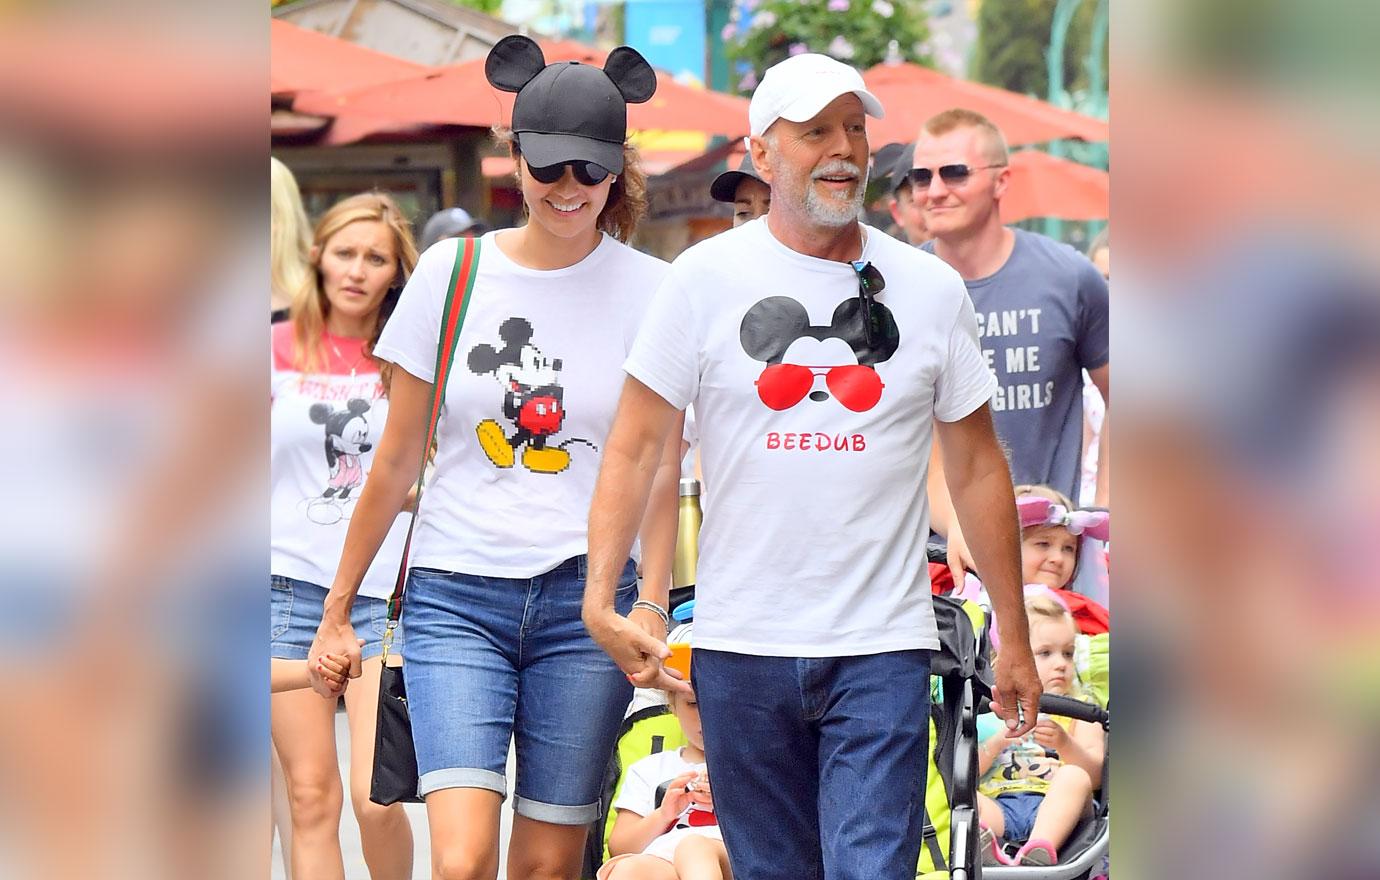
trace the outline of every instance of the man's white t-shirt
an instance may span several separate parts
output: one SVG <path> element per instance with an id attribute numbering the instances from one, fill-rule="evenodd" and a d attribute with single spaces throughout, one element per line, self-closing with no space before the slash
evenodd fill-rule
<path id="1" fill-rule="evenodd" d="M 761 218 L 695 245 L 675 260 L 649 311 L 624 369 L 678 408 L 695 407 L 705 482 L 715 490 L 705 494 L 697 579 L 694 647 L 772 656 L 842 656 L 938 647 L 925 554 L 929 517 L 926 483 L 933 420 L 958 421 L 988 401 L 995 384 L 978 345 L 973 309 L 960 275 L 937 258 L 868 227 L 862 256 L 884 275 L 874 344 L 867 343 L 860 314 L 857 275 L 849 264 L 805 256 L 779 243 Z"/>
<path id="2" fill-rule="evenodd" d="M 577 264 L 558 270 L 531 270 L 512 261 L 495 240 L 504 230 L 483 235 L 478 273 L 464 319 L 438 428 L 435 470 L 424 489 L 411 557 L 414 566 L 506 578 L 532 577 L 588 550 L 587 521 L 600 456 L 625 379 L 621 367 L 650 299 L 666 272 L 666 264 L 605 235 L 593 252 Z M 460 239 L 436 243 L 422 255 L 375 349 L 377 356 L 428 382 L 433 382 L 440 324 Z"/>

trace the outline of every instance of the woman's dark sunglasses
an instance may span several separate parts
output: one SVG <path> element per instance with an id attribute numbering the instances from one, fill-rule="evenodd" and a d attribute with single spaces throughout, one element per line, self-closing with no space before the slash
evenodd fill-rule
<path id="1" fill-rule="evenodd" d="M 1002 163 L 973 167 L 960 163 L 941 166 L 937 169 L 940 178 L 948 185 L 960 185 L 966 182 L 974 171 L 1002 167 L 1007 167 Z M 929 187 L 934 177 L 935 169 L 919 167 L 910 169 L 905 178 L 913 185 L 925 188 Z"/>
<path id="2" fill-rule="evenodd" d="M 592 162 L 576 160 L 572 160 L 554 165 L 537 167 L 528 163 L 528 169 L 534 179 L 544 184 L 553 184 L 561 179 L 567 166 L 571 168 L 575 178 L 581 185 L 592 186 L 600 184 L 612 173 L 602 166 Z"/>
<path id="3" fill-rule="evenodd" d="M 860 312 L 862 316 L 866 341 L 869 346 L 876 345 L 881 335 L 881 329 L 876 317 L 874 307 L 875 297 L 885 289 L 885 281 L 879 270 L 869 262 L 859 261 L 852 261 L 851 265 L 857 276 L 859 288 Z"/>

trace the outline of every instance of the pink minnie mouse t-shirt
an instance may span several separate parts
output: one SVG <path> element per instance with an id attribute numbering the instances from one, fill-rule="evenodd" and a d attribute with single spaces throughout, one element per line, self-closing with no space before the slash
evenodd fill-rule
<path id="1" fill-rule="evenodd" d="M 363 353 L 363 340 L 325 334 L 322 345 L 324 356 L 318 369 L 309 373 L 301 370 L 294 355 L 292 324 L 282 323 L 272 327 L 271 412 L 271 574 L 302 580 L 328 588 L 333 581 L 351 516 L 363 490 L 387 416 L 388 404 L 376 365 Z M 386 600 L 392 593 L 406 531 L 406 516 L 399 516 L 366 574 L 359 594 Z"/>

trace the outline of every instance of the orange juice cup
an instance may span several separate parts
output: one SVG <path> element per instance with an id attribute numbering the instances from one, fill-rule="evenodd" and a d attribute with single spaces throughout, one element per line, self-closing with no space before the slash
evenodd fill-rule
<path id="1" fill-rule="evenodd" d="M 691 646 L 687 643 L 668 643 L 671 654 L 664 662 L 665 668 L 677 670 L 685 681 L 690 681 L 690 668 Z"/>

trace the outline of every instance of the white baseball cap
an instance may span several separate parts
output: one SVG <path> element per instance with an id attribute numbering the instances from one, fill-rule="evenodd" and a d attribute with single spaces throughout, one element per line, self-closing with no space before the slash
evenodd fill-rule
<path id="1" fill-rule="evenodd" d="M 860 74 L 852 67 L 831 57 L 815 53 L 803 53 L 785 59 L 767 70 L 752 96 L 749 109 L 750 133 L 760 137 L 779 117 L 794 122 L 804 122 L 812 118 L 838 97 L 851 92 L 859 97 L 867 114 L 877 119 L 884 118 L 884 110 L 879 100 L 868 91 Z"/>

